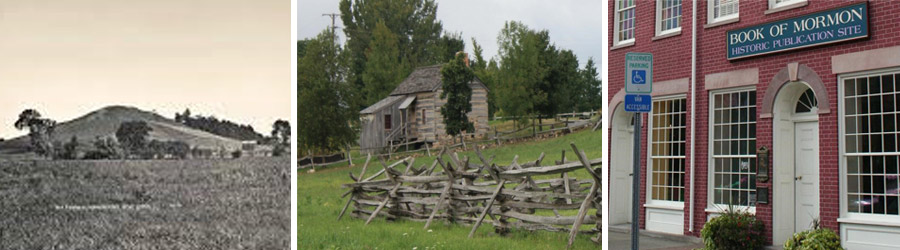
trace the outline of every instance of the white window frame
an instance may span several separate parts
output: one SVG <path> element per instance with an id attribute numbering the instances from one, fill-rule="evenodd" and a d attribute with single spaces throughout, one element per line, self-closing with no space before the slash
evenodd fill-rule
<path id="1" fill-rule="evenodd" d="M 707 24 L 710 25 L 728 22 L 739 19 L 740 7 L 740 1 L 738 1 L 736 6 L 737 10 L 735 13 L 724 16 L 719 17 L 715 17 L 715 8 L 717 0 L 707 0 L 707 18 L 708 16 Z"/>
<path id="2" fill-rule="evenodd" d="M 847 164 L 845 120 L 845 104 L 844 81 L 848 78 L 854 78 L 891 73 L 896 74 L 900 74 L 900 68 L 888 68 L 883 69 L 851 73 L 838 75 L 838 133 L 839 141 L 839 178 L 840 200 L 839 198 L 840 213 L 839 222 L 844 222 L 873 225 L 900 226 L 900 215 L 865 214 L 863 213 L 849 213 L 847 206 L 848 202 Z"/>
<path id="3" fill-rule="evenodd" d="M 807 2 L 807 0 L 787 0 L 777 4 L 777 0 L 768 0 L 768 9 L 772 10 L 773 9 L 782 8 L 798 4 Z"/>
<path id="4" fill-rule="evenodd" d="M 678 17 L 678 27 L 669 29 L 667 30 L 663 30 L 663 23 L 662 16 L 663 6 L 662 2 L 667 0 L 656 0 L 656 15 L 655 36 L 661 36 L 681 32 L 681 27 L 683 22 L 681 20 L 683 16 L 683 1 L 679 2 L 681 12 Z"/>
<path id="5" fill-rule="evenodd" d="M 729 206 L 725 205 L 715 204 L 715 193 L 714 189 L 715 181 L 714 150 L 714 141 L 715 107 L 715 102 L 712 98 L 716 95 L 736 92 L 757 91 L 757 98 L 759 93 L 755 86 L 751 86 L 739 87 L 715 90 L 709 91 L 707 98 L 709 99 L 708 104 L 708 142 L 707 165 L 707 207 L 705 211 L 711 213 L 722 213 L 726 211 Z M 745 211 L 755 215 L 756 210 L 756 206 L 733 205 L 734 209 L 740 211 Z M 757 114 L 759 111 L 759 107 L 757 104 Z M 757 126 L 759 124 L 757 118 Z"/>
<path id="6" fill-rule="evenodd" d="M 614 13 L 614 20 L 613 27 L 614 25 L 613 42 L 613 46 L 623 46 L 627 45 L 634 44 L 635 38 L 637 34 L 636 32 L 637 20 L 636 15 L 637 13 L 636 8 L 638 1 L 636 0 L 634 5 L 629 8 L 634 9 L 635 16 L 634 19 L 633 31 L 634 35 L 629 39 L 623 40 L 619 40 L 619 20 L 621 19 L 620 15 L 620 11 L 619 7 L 621 0 L 615 0 L 614 8 L 615 6 Z"/>
<path id="7" fill-rule="evenodd" d="M 653 189 L 652 184 L 653 179 L 652 175 L 653 159 L 652 152 L 653 120 L 654 112 L 648 113 L 647 139 L 647 161 L 646 172 L 647 184 L 645 188 L 647 189 L 646 194 L 646 205 L 655 205 L 682 209 L 684 205 L 684 201 L 680 201 L 657 200 L 653 199 Z M 682 99 L 687 102 L 686 94 L 679 94 L 675 95 L 660 97 L 654 97 L 654 102 L 659 101 L 677 100 Z M 686 189 L 684 181 L 682 179 L 682 187 Z M 686 160 L 687 159 L 686 155 L 681 157 Z M 687 110 L 685 110 L 685 114 L 688 114 Z M 686 193 L 683 198 L 687 197 Z M 687 127 L 686 123 L 684 127 Z"/>

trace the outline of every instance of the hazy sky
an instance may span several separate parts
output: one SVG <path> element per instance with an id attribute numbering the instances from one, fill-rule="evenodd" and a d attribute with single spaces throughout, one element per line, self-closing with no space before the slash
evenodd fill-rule
<path id="1" fill-rule="evenodd" d="M 559 47 L 572 50 L 576 54 L 582 66 L 590 56 L 599 64 L 602 49 L 601 44 L 603 36 L 601 32 L 601 6 L 606 1 L 583 0 L 438 0 L 438 17 L 443 23 L 444 31 L 461 32 L 465 40 L 467 51 L 472 52 L 471 40 L 472 36 L 484 48 L 484 57 L 488 59 L 496 55 L 498 48 L 496 39 L 505 22 L 511 20 L 521 21 L 533 29 L 547 29 L 550 33 L 551 41 Z M 331 18 L 322 16 L 325 13 L 339 13 L 339 0 L 298 0 L 298 22 L 297 31 L 299 39 L 312 38 L 331 25 Z M 337 19 L 338 27 L 344 26 Z M 338 32 L 343 38 L 343 31 Z"/>
<path id="2" fill-rule="evenodd" d="M 157 112 L 169 118 L 189 106 L 193 114 L 213 115 L 242 124 L 251 124 L 259 133 L 268 134 L 275 119 L 291 119 L 291 63 L 295 56 L 291 52 L 291 0 L 1 0 L 0 5 L 0 137 L 5 138 L 26 134 L 13 128 L 13 124 L 21 110 L 34 107 L 45 116 L 63 122 L 108 105 L 126 105 Z"/>

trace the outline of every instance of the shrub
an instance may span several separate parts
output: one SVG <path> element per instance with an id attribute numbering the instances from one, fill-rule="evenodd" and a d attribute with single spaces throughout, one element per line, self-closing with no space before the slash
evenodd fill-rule
<path id="1" fill-rule="evenodd" d="M 817 219 L 813 225 L 813 229 L 802 232 L 795 233 L 792 238 L 786 241 L 783 246 L 785 250 L 830 249 L 840 249 L 842 250 L 840 238 L 835 232 L 829 229 L 820 228 Z"/>
<path id="2" fill-rule="evenodd" d="M 720 249 L 762 249 L 765 243 L 764 228 L 763 223 L 752 214 L 745 211 L 737 211 L 730 207 L 720 216 L 712 219 L 706 223 L 701 231 L 701 236 L 705 244 L 707 249 L 713 250 Z"/>

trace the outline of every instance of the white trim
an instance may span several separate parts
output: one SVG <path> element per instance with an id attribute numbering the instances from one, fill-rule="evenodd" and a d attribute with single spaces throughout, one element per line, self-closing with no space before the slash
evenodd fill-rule
<path id="1" fill-rule="evenodd" d="M 708 132 L 707 165 L 707 205 L 706 212 L 717 213 L 721 213 L 728 205 L 723 205 L 715 204 L 714 189 L 715 180 L 714 151 L 714 143 L 712 143 L 714 139 L 714 128 L 713 128 L 715 120 L 714 113 L 715 112 L 714 108 L 715 102 L 712 98 L 714 98 L 714 95 L 738 92 L 753 91 L 757 91 L 755 84 L 754 86 L 749 86 L 712 90 L 708 91 L 707 97 L 708 101 L 708 118 L 707 120 L 708 124 L 707 128 Z M 755 207 L 735 205 L 733 207 L 740 209 L 747 209 L 751 211 L 755 214 Z M 741 157 L 746 157 L 742 155 Z"/>
<path id="2" fill-rule="evenodd" d="M 689 115 L 690 119 L 690 154 L 689 158 L 690 164 L 690 178 L 689 176 L 690 190 L 689 221 L 689 232 L 694 232 L 694 212 L 696 192 L 694 179 L 695 177 L 695 139 L 695 120 L 694 116 L 696 109 L 696 84 L 697 70 L 696 66 L 697 62 L 697 53 L 696 49 L 697 43 L 697 17 L 696 10 L 698 5 L 696 0 L 692 1 L 691 30 L 691 55 L 690 96 L 690 111 Z"/>
<path id="3" fill-rule="evenodd" d="M 874 70 L 841 74 L 837 75 L 837 84 L 838 94 L 837 98 L 838 106 L 838 117 L 839 169 L 839 215 L 838 222 L 868 225 L 900 226 L 900 216 L 896 215 L 864 214 L 848 212 L 847 187 L 847 174 L 846 159 L 849 153 L 846 153 L 845 129 L 845 105 L 844 80 L 847 78 L 853 78 L 890 73 L 900 73 L 900 68 L 894 67 Z"/>
<path id="4" fill-rule="evenodd" d="M 667 207 L 654 207 L 645 207 L 645 230 L 650 231 L 659 232 L 663 233 L 679 235 L 683 234 L 684 230 L 684 213 L 682 209 L 671 209 Z"/>
<path id="5" fill-rule="evenodd" d="M 678 210 L 683 211 L 684 207 L 684 202 L 670 202 L 670 204 L 659 204 L 645 203 L 643 206 L 646 208 L 667 209 L 670 210 Z"/>
<path id="6" fill-rule="evenodd" d="M 644 172 L 646 173 L 645 198 L 645 204 L 657 205 L 669 207 L 680 205 L 682 210 L 683 208 L 684 201 L 654 200 L 652 191 L 653 175 L 653 153 L 652 149 L 653 143 L 653 117 L 655 113 L 651 110 L 648 114 L 646 130 L 647 139 L 646 144 L 646 163 Z M 661 97 L 654 97 L 653 103 L 654 102 L 677 100 L 683 100 L 687 106 L 687 102 L 686 95 L 682 94 L 677 94 Z M 686 190 L 685 183 L 682 178 L 682 190 Z M 680 158 L 687 161 L 686 155 Z M 682 199 L 684 199 L 686 195 L 682 194 Z M 682 142 L 684 146 L 686 146 L 686 142 Z M 687 114 L 687 110 L 683 111 Z M 683 172 L 682 175 L 687 174 Z"/>
<path id="7" fill-rule="evenodd" d="M 724 214 L 728 207 L 724 205 L 720 205 L 712 204 L 713 205 L 708 207 L 703 210 L 707 213 L 712 214 Z M 745 211 L 751 214 L 755 215 L 756 211 L 756 207 L 740 206 L 733 206 L 733 208 L 737 211 Z"/>
<path id="8" fill-rule="evenodd" d="M 734 20 L 739 19 L 740 7 L 740 0 L 736 4 L 737 12 L 728 15 L 717 17 L 715 15 L 715 9 L 717 0 L 707 0 L 707 25 L 711 26 L 720 23 L 731 22 Z"/>
<path id="9" fill-rule="evenodd" d="M 807 0 L 787 0 L 783 2 L 779 3 L 776 3 L 777 0 L 768 0 L 768 9 L 771 10 L 781 10 L 781 7 L 785 9 L 789 7 L 800 7 L 799 4 L 803 4 L 802 6 L 806 5 Z"/>
<path id="10" fill-rule="evenodd" d="M 662 10 L 663 6 L 662 1 L 669 1 L 667 0 L 656 0 L 655 23 L 655 37 L 661 37 L 675 33 L 679 33 L 679 35 L 681 31 L 682 21 L 681 20 L 683 16 L 683 2 L 680 0 L 678 0 L 679 9 L 679 13 L 677 18 L 678 26 L 674 28 L 663 30 L 662 24 L 663 24 L 662 14 Z"/>
<path id="11" fill-rule="evenodd" d="M 840 233 L 841 245 L 847 249 L 869 249 L 873 250 L 886 249 L 895 249 L 898 244 L 898 238 L 900 238 L 900 228 L 895 226 L 866 224 L 861 224 L 846 220 L 840 224 Z"/>
<path id="12" fill-rule="evenodd" d="M 839 218 L 836 220 L 840 223 L 845 223 L 865 225 L 887 226 L 894 227 L 900 227 L 900 222 L 895 221 L 891 220 L 868 220 L 864 219 L 844 218 Z"/>

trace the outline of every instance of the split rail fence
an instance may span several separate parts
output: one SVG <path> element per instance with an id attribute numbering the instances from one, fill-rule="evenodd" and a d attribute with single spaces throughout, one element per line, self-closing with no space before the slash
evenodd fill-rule
<path id="1" fill-rule="evenodd" d="M 425 230 L 436 220 L 472 225 L 469 238 L 474 236 L 478 227 L 486 223 L 492 224 L 496 233 L 505 234 L 512 228 L 561 232 L 569 232 L 568 247 L 573 243 L 577 233 L 597 234 L 593 241 L 600 243 L 600 164 L 600 159 L 590 160 L 571 143 L 577 161 L 567 161 L 563 150 L 561 160 L 550 166 L 543 166 L 544 153 L 535 161 L 519 163 L 517 155 L 508 166 L 493 164 L 494 157 L 486 159 L 475 146 L 478 164 L 467 157 L 460 158 L 457 153 L 449 153 L 444 147 L 431 164 L 416 165 L 415 158 L 409 157 L 389 164 L 378 157 L 383 169 L 365 178 L 367 169 L 373 157 L 369 155 L 358 176 L 350 175 L 353 182 L 342 185 L 349 190 L 343 196 L 351 195 L 340 213 L 338 220 L 346 213 L 352 203 L 353 209 L 348 215 L 357 218 L 366 219 L 366 226 L 378 215 L 392 221 L 400 218 L 416 221 L 425 221 Z M 590 177 L 583 179 L 573 178 L 574 171 L 586 171 Z M 595 224 L 588 230 L 582 230 L 582 225 Z M 597 208 L 595 214 L 588 214 L 590 208 Z"/>

